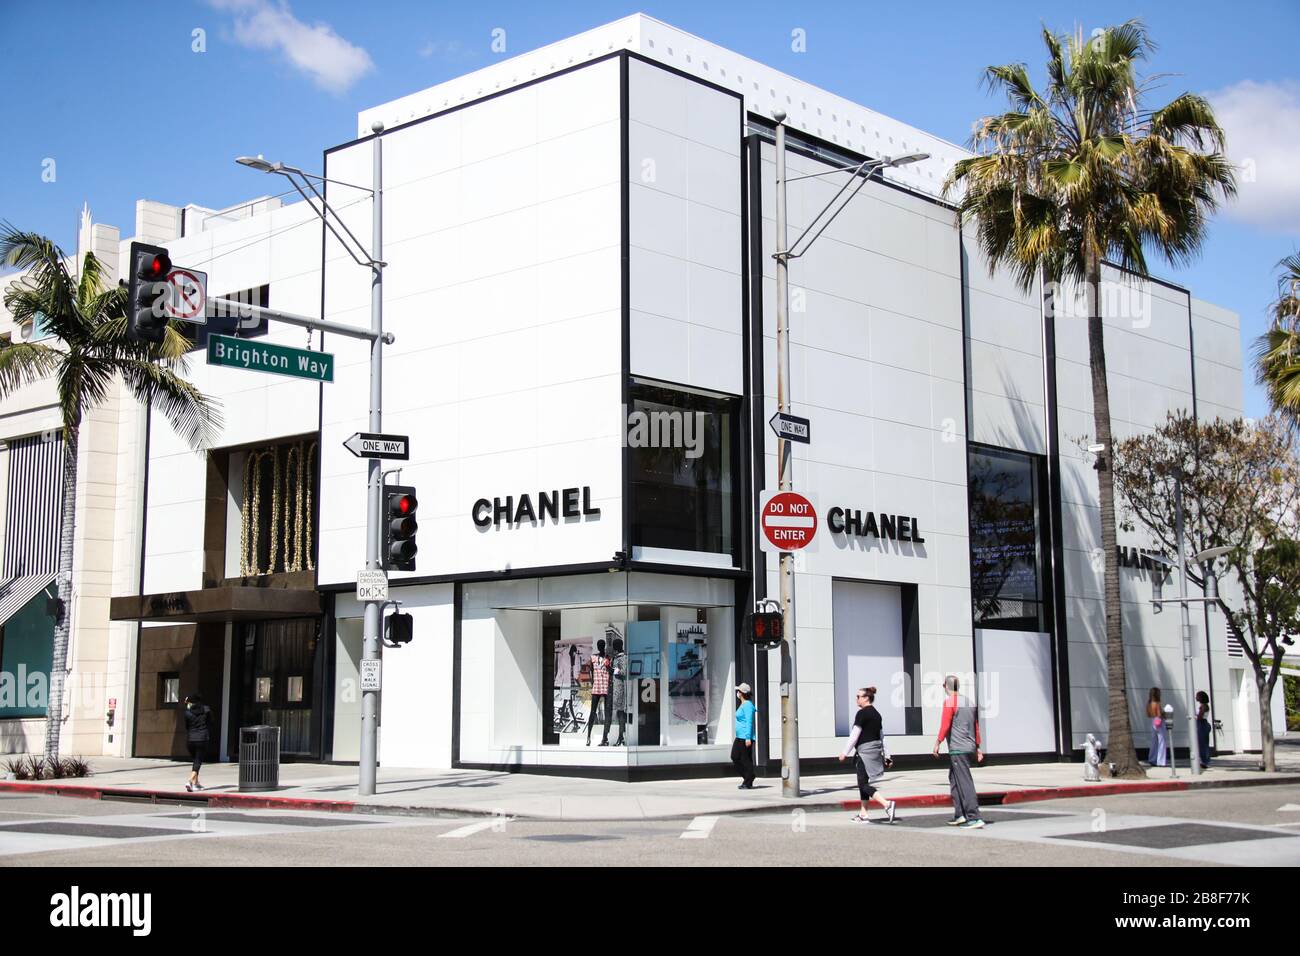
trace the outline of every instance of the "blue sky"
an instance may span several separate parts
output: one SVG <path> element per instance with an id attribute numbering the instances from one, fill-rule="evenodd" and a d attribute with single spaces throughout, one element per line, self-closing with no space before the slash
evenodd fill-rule
<path id="1" fill-rule="evenodd" d="M 1249 170 L 1239 203 L 1216 219 L 1200 259 L 1184 269 L 1153 262 L 1153 270 L 1242 315 L 1243 350 L 1264 326 L 1266 309 L 1275 293 L 1275 262 L 1300 247 L 1300 71 L 1294 66 L 1300 7 L 1294 0 L 1257 0 L 1234 6 L 1192 0 L 1064 3 L 1053 0 L 906 4 L 812 4 L 729 2 L 563 3 L 448 3 L 225 0 L 202 2 L 0 2 L 0 58 L 10 79 L 0 161 L 0 219 L 49 235 L 66 248 L 74 245 L 78 210 L 88 201 L 95 219 L 132 231 L 136 198 L 221 207 L 253 197 L 266 184 L 232 162 L 234 155 L 259 152 L 313 169 L 324 148 L 352 138 L 357 111 L 637 11 L 651 15 L 954 142 L 965 143 L 973 120 L 999 106 L 979 85 L 984 65 L 1022 60 L 1041 78 L 1041 26 L 1091 29 L 1140 15 L 1159 45 L 1150 70 L 1168 74 L 1152 97 L 1166 100 L 1185 90 L 1211 94 L 1230 137 L 1229 156 Z M 1246 382 L 1246 411 L 1253 416 L 1267 411 L 1260 390 Z M 806 31 L 807 52 L 792 51 L 791 31 Z M 492 51 L 493 30 L 505 30 L 505 54 Z M 206 52 L 193 51 L 194 29 L 206 30 Z"/>

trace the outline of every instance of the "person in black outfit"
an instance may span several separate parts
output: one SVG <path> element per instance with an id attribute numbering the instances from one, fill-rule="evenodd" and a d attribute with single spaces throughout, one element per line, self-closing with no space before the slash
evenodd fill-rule
<path id="1" fill-rule="evenodd" d="M 213 717 L 211 708 L 202 702 L 198 693 L 186 696 L 184 716 L 186 725 L 187 747 L 193 762 L 190 776 L 186 786 L 187 791 L 203 790 L 199 780 L 199 773 L 211 737 Z"/>
<path id="2" fill-rule="evenodd" d="M 871 784 L 880 779 L 891 761 L 884 746 L 882 717 L 874 706 L 875 686 L 858 689 L 856 700 L 858 707 L 848 745 L 838 759 L 842 762 L 853 755 L 855 764 L 861 806 L 860 813 L 853 818 L 855 822 L 868 823 L 868 806 L 874 799 L 885 811 L 888 822 L 893 823 L 895 818 L 895 802 L 876 796 L 878 790 Z"/>

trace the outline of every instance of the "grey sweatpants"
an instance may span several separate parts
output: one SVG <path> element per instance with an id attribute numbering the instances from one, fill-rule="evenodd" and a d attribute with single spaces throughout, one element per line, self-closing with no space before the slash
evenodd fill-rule
<path id="1" fill-rule="evenodd" d="M 969 820 L 979 818 L 978 799 L 971 772 L 970 762 L 972 755 L 967 753 L 950 753 L 949 783 L 955 818 L 964 817 Z"/>

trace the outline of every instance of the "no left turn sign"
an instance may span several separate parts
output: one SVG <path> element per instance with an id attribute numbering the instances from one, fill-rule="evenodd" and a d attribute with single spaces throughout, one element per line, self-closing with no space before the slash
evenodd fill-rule
<path id="1" fill-rule="evenodd" d="M 770 553 L 793 552 L 809 549 L 814 542 L 818 524 L 816 505 L 807 497 L 796 492 L 777 492 L 763 492 L 760 501 L 760 538 L 762 550 Z"/>

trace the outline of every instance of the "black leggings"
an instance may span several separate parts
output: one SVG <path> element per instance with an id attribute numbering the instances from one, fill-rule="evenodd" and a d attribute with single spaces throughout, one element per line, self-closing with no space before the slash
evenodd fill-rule
<path id="1" fill-rule="evenodd" d="M 200 771 L 206 749 L 209 744 L 205 741 L 189 741 L 187 744 L 188 751 L 192 759 L 192 771 L 196 774 Z"/>
<path id="2" fill-rule="evenodd" d="M 878 790 L 870 785 L 867 770 L 861 756 L 857 755 L 855 758 L 855 767 L 857 775 L 857 780 L 861 802 L 865 803 L 872 799 Z"/>

